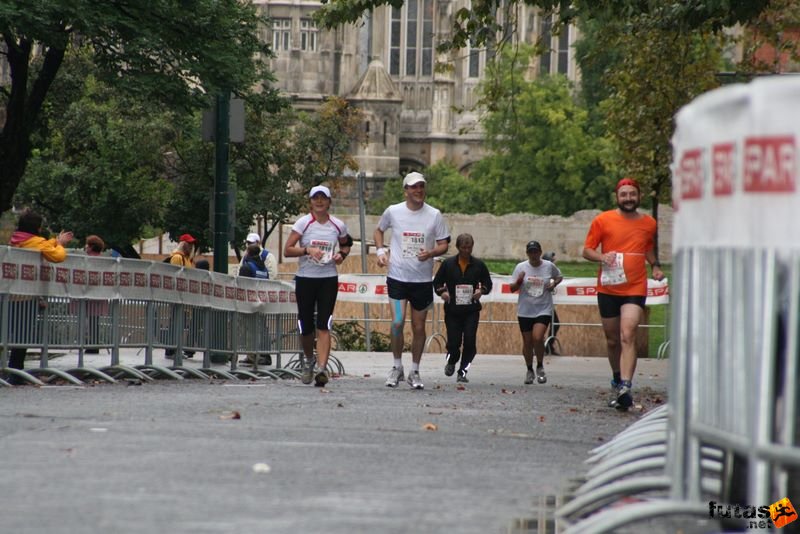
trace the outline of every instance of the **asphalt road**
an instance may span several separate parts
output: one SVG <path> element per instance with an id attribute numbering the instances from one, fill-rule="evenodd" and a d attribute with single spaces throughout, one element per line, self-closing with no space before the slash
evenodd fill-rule
<path id="1" fill-rule="evenodd" d="M 16 533 L 353 533 L 531 533 L 552 512 L 539 507 L 541 501 L 566 493 L 587 469 L 583 462 L 592 448 L 606 441 L 644 413 L 666 402 L 667 361 L 641 360 L 635 381 L 637 408 L 624 414 L 606 407 L 609 373 L 604 358 L 559 357 L 547 358 L 548 384 L 523 385 L 525 371 L 521 356 L 480 355 L 472 367 L 469 384 L 462 388 L 442 373 L 443 355 L 426 355 L 421 370 L 426 389 L 417 392 L 404 383 L 395 390 L 383 385 L 392 358 L 387 354 L 337 353 L 348 373 L 322 389 L 291 380 L 236 381 L 163 380 L 142 384 L 134 380 L 111 385 L 0 388 L 0 445 L 3 457 L 0 485 L 1 532 Z M 123 353 L 123 363 L 142 363 L 142 356 L 132 351 Z M 52 365 L 69 367 L 72 354 L 53 360 Z"/>

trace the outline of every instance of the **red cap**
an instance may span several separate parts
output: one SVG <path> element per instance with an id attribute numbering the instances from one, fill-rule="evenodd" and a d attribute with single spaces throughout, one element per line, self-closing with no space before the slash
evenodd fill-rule
<path id="1" fill-rule="evenodd" d="M 631 186 L 635 187 L 640 192 L 640 187 L 638 183 L 635 179 L 629 178 L 622 178 L 617 184 L 615 188 L 616 193 L 623 186 Z"/>
<path id="2" fill-rule="evenodd" d="M 179 239 L 179 242 L 187 242 L 192 243 L 196 242 L 196 239 L 191 235 L 187 233 L 182 235 L 181 235 Z"/>

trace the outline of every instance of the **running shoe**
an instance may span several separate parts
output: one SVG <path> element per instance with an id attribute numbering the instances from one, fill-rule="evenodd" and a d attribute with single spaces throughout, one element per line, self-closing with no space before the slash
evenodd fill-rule
<path id="1" fill-rule="evenodd" d="M 457 379 L 456 381 L 460 383 L 468 383 L 469 379 L 467 378 L 467 374 L 465 370 L 459 370 L 458 372 Z"/>
<path id="2" fill-rule="evenodd" d="M 329 380 L 328 372 L 326 369 L 322 369 L 316 368 L 314 379 L 316 387 L 322 387 L 326 385 Z"/>
<path id="3" fill-rule="evenodd" d="M 419 389 L 420 390 L 425 388 L 422 382 L 418 371 L 413 371 L 409 373 L 407 381 L 410 386 L 415 389 Z"/>
<path id="4" fill-rule="evenodd" d="M 402 367 L 398 368 L 393 366 L 386 380 L 385 385 L 388 387 L 397 387 L 400 381 L 404 379 L 404 372 Z"/>
<path id="5" fill-rule="evenodd" d="M 545 384 L 547 381 L 547 377 L 543 366 L 536 368 L 537 382 L 540 384 Z"/>
<path id="6" fill-rule="evenodd" d="M 527 384 L 533 384 L 536 378 L 536 373 L 532 370 L 527 370 L 526 377 L 524 383 Z"/>
<path id="7" fill-rule="evenodd" d="M 311 384 L 314 378 L 314 373 L 315 361 L 307 361 L 302 373 L 301 378 L 303 384 Z"/>
<path id="8" fill-rule="evenodd" d="M 446 356 L 446 364 L 444 368 L 444 372 L 445 376 L 451 376 L 454 374 L 456 361 L 452 361 L 450 357 L 450 356 L 449 352 Z"/>
<path id="9" fill-rule="evenodd" d="M 631 393 L 631 387 L 624 384 L 619 388 L 617 397 L 615 400 L 614 408 L 615 408 L 619 411 L 627 411 L 633 405 L 633 401 Z"/>

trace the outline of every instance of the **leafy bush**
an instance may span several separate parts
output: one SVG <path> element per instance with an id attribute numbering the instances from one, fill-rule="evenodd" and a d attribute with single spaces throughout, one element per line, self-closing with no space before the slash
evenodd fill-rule
<path id="1" fill-rule="evenodd" d="M 338 341 L 337 347 L 339 350 L 352 351 L 366 351 L 366 339 L 364 327 L 361 322 L 354 320 L 350 321 L 335 323 L 333 327 L 333 332 Z M 370 331 L 370 349 L 374 352 L 386 352 L 390 351 L 390 337 L 380 332 Z M 411 347 L 404 347 L 404 350 L 409 350 Z"/>

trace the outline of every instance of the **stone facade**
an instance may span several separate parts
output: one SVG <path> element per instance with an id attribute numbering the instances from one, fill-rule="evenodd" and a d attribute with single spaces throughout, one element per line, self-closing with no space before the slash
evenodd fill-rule
<path id="1" fill-rule="evenodd" d="M 353 153 L 367 177 L 370 191 L 380 195 L 382 182 L 411 170 L 419 170 L 442 160 L 448 160 L 465 173 L 486 154 L 479 126 L 476 91 L 486 68 L 487 50 L 466 48 L 446 57 L 436 53 L 437 36 L 450 34 L 454 12 L 469 5 L 468 0 L 406 0 L 401 8 L 379 7 L 356 24 L 343 26 L 331 31 L 317 30 L 311 15 L 321 4 L 310 0 L 255 0 L 262 12 L 270 17 L 272 26 L 263 30 L 263 38 L 271 43 L 276 55 L 270 65 L 276 75 L 278 88 L 290 95 L 298 108 L 313 109 L 328 95 L 343 96 L 364 111 L 367 143 L 353 146 Z M 536 9 L 521 5 L 516 15 L 520 37 L 532 44 L 542 35 L 553 49 L 530 68 L 532 76 L 543 70 L 552 73 L 563 73 L 576 82 L 579 76 L 572 46 L 577 36 L 574 26 L 554 37 L 550 32 L 550 18 L 541 16 Z M 437 65 L 447 65 L 448 69 L 438 69 Z"/>

